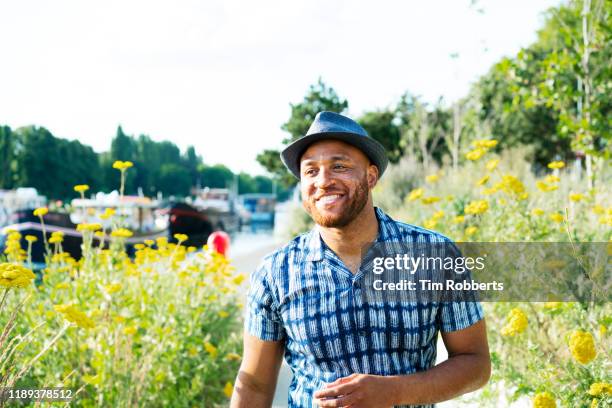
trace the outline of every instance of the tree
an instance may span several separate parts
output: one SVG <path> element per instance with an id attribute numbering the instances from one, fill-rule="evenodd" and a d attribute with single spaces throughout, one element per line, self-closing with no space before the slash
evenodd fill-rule
<path id="1" fill-rule="evenodd" d="M 320 78 L 316 84 L 311 86 L 308 92 L 301 103 L 291 104 L 291 114 L 289 120 L 280 127 L 290 135 L 281 142 L 285 145 L 288 145 L 295 140 L 305 135 L 317 113 L 323 111 L 332 111 L 337 113 L 341 113 L 348 108 L 348 101 L 340 98 L 333 88 L 326 86 Z M 289 186 L 295 184 L 296 180 L 285 168 L 280 159 L 280 154 L 278 150 L 265 150 L 257 156 L 257 161 L 270 173 L 280 181 L 282 185 Z"/>
<path id="2" fill-rule="evenodd" d="M 213 166 L 209 166 L 201 165 L 199 171 L 202 182 L 202 187 L 219 188 L 229 188 L 234 179 L 234 173 L 228 168 L 224 165 L 220 164 L 217 164 Z"/>
<path id="3" fill-rule="evenodd" d="M 190 179 L 190 175 L 188 170 L 176 163 L 165 163 L 161 165 L 159 172 L 159 189 L 165 193 L 170 195 L 185 196 L 189 195 L 191 186 Z"/>
<path id="4" fill-rule="evenodd" d="M 387 110 L 366 112 L 358 121 L 371 137 L 372 137 L 384 146 L 388 156 L 390 163 L 397 163 L 403 154 L 403 149 L 400 143 L 401 137 L 399 128 L 396 124 L 396 117 L 395 112 Z"/>
<path id="5" fill-rule="evenodd" d="M 5 189 L 11 189 L 17 181 L 17 175 L 15 171 L 17 166 L 16 160 L 17 136 L 12 132 L 10 127 L 6 126 L 0 126 L 0 188 Z"/>

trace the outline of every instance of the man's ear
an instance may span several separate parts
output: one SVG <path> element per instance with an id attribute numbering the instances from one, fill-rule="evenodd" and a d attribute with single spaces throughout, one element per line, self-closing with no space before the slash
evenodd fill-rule
<path id="1" fill-rule="evenodd" d="M 373 189 L 376 184 L 377 184 L 379 172 L 377 166 L 370 164 L 368 167 L 367 171 L 367 175 L 368 185 L 370 189 Z"/>

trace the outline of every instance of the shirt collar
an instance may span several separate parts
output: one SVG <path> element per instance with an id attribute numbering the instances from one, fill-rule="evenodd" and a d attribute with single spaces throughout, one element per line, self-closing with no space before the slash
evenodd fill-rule
<path id="1" fill-rule="evenodd" d="M 314 262 L 322 260 L 324 256 L 324 251 L 325 249 L 320 235 L 319 226 L 315 224 L 315 227 L 308 233 L 305 244 L 306 250 L 306 255 L 305 260 Z M 393 234 L 391 228 L 394 221 L 379 208 L 375 206 L 375 211 L 378 222 L 379 230 L 376 242 L 386 242 L 392 239 Z"/>

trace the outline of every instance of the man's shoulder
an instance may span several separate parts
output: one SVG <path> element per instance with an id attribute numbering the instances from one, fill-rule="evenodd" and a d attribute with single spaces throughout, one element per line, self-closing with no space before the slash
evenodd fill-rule
<path id="1" fill-rule="evenodd" d="M 260 264 L 260 269 L 266 269 L 270 271 L 281 269 L 290 262 L 299 263 L 308 250 L 308 241 L 312 231 L 308 231 L 295 237 L 285 244 L 264 256 Z"/>

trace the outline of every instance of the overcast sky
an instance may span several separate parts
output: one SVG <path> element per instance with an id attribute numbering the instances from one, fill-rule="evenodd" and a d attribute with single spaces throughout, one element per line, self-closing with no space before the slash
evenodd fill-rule
<path id="1" fill-rule="evenodd" d="M 535 40 L 536 30 L 542 25 L 542 12 L 560 2 L 553 0 L 482 0 L 472 7 L 470 0 L 374 1 L 267 0 L 245 1 L 228 0 L 198 1 L 107 0 L 95 2 L 79 0 L 0 0 L 0 124 L 16 127 L 33 124 L 47 127 L 55 136 L 79 140 L 99 152 L 107 149 L 119 123 L 127 134 L 147 134 L 155 140 L 171 140 L 183 149 L 192 144 L 207 164 L 222 163 L 237 171 L 264 172 L 255 160 L 256 153 L 266 148 L 279 148 L 284 135 L 280 128 L 290 115 L 289 102 L 298 103 L 319 76 L 349 102 L 349 115 L 358 116 L 364 111 L 392 106 L 406 90 L 432 102 L 442 95 L 448 102 L 466 94 L 470 84 L 504 55 L 512 55 Z"/>

